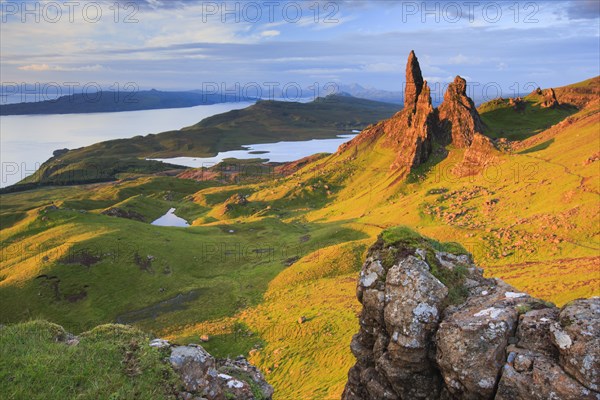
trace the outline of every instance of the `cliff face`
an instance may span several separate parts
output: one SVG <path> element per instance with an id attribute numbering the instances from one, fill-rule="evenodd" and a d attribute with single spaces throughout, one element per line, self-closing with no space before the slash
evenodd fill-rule
<path id="1" fill-rule="evenodd" d="M 470 254 L 450 252 L 427 239 L 411 237 L 392 241 L 380 239 L 370 250 L 359 277 L 357 295 L 363 307 L 360 317 L 360 330 L 352 340 L 351 349 L 358 361 L 351 370 L 343 396 L 343 400 L 394 399 L 528 399 L 600 399 L 600 298 L 573 301 L 561 309 L 516 290 L 500 280 L 484 278 L 481 270 L 472 263 Z"/>
<path id="2" fill-rule="evenodd" d="M 566 104 L 575 106 L 581 109 L 590 106 L 597 106 L 600 102 L 600 76 L 598 76 L 580 84 L 557 88 L 552 91 L 558 104 Z"/>
<path id="3" fill-rule="evenodd" d="M 433 139 L 435 123 L 435 116 L 431 101 L 430 90 L 425 81 L 417 98 L 413 108 L 405 108 L 392 128 L 388 130 L 388 137 L 397 143 L 398 154 L 394 162 L 390 168 L 393 170 L 400 170 L 407 173 L 413 168 L 426 162 L 433 149 Z"/>

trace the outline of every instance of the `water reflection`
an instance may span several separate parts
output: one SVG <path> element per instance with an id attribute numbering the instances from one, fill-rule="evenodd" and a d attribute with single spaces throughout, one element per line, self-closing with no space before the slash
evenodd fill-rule
<path id="1" fill-rule="evenodd" d="M 184 219 L 174 214 L 176 210 L 175 208 L 171 208 L 166 214 L 152 222 L 152 225 L 160 226 L 181 227 L 187 227 L 191 225 Z"/>

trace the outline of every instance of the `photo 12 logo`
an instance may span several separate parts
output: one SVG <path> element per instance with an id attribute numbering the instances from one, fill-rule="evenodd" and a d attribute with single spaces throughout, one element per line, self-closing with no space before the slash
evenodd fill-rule
<path id="1" fill-rule="evenodd" d="M 215 2 L 202 2 L 202 22 L 206 23 L 210 20 L 218 19 L 223 23 L 251 23 L 264 22 L 273 23 L 281 20 L 289 23 L 312 22 L 316 23 L 333 24 L 339 23 L 338 15 L 340 8 L 338 2 L 328 1 L 266 1 L 262 2 L 248 1 L 226 2 L 227 1 Z"/>
<path id="2" fill-rule="evenodd" d="M 467 1 L 463 2 L 453 1 L 401 1 L 401 19 L 403 23 L 413 22 L 430 23 L 458 23 L 465 20 L 471 24 L 481 21 L 491 24 L 499 23 L 503 20 L 509 21 L 515 23 L 525 23 L 530 24 L 540 22 L 536 17 L 540 10 L 539 4 L 535 2 L 511 2 Z"/>
<path id="3" fill-rule="evenodd" d="M 102 85 L 97 82 L 35 82 L 31 83 L 23 82 L 3 82 L 0 86 L 0 104 L 5 104 L 31 102 L 42 102 L 46 101 L 53 102 L 61 101 L 71 103 L 77 102 L 90 103 L 97 103 L 103 100 L 113 101 L 115 103 L 138 103 L 139 99 L 137 95 L 139 91 L 138 83 L 132 82 L 121 83 L 115 82 L 109 85 Z"/>
<path id="4" fill-rule="evenodd" d="M 266 81 L 264 82 L 203 82 L 201 88 L 202 95 L 205 101 L 216 98 L 224 102 L 245 102 L 259 100 L 275 100 L 295 102 L 294 101 L 326 99 L 330 101 L 335 100 L 330 96 L 340 93 L 339 85 L 334 82 L 328 82 L 324 83 L 316 82 L 304 87 L 299 82 L 284 82 Z"/>
<path id="5" fill-rule="evenodd" d="M 93 24 L 108 21 L 115 23 L 138 23 L 139 3 L 132 1 L 129 2 L 117 1 L 23 1 L 2 1 L 0 4 L 0 12 L 2 15 L 2 23 L 6 23 L 9 21 L 19 21 L 23 23 L 52 23 L 54 24 L 63 22 L 74 23 L 82 21 Z"/>

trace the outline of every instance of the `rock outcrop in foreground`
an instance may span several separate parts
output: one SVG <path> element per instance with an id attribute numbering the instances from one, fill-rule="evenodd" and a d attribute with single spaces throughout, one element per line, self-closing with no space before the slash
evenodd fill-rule
<path id="1" fill-rule="evenodd" d="M 260 371 L 249 363 L 245 358 L 240 356 L 234 360 L 227 359 L 219 360 L 214 358 L 200 345 L 192 344 L 185 346 L 176 346 L 163 339 L 155 339 L 149 345 L 153 347 L 170 349 L 169 361 L 174 370 L 180 375 L 184 391 L 179 393 L 178 397 L 185 400 L 224 400 L 228 399 L 249 400 L 259 399 L 264 400 L 270 400 L 273 394 L 273 389 L 265 380 Z"/>
<path id="2" fill-rule="evenodd" d="M 505 400 L 600 399 L 600 298 L 573 301 L 561 309 L 519 291 L 500 280 L 484 278 L 481 270 L 474 265 L 470 256 L 455 245 L 439 245 L 403 228 L 385 232 L 370 250 L 359 277 L 357 296 L 363 307 L 360 317 L 360 332 L 353 337 L 351 348 L 358 362 L 351 368 L 343 400 L 420 399 L 500 399 Z"/>

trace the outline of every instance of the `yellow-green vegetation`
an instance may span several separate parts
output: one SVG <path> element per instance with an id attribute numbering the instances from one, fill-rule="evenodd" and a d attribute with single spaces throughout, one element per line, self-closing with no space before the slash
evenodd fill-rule
<path id="1" fill-rule="evenodd" d="M 583 118 L 556 130 L 550 146 L 524 154 L 502 154 L 497 163 L 475 176 L 457 177 L 452 172 L 455 165 L 461 162 L 462 152 L 453 149 L 448 157 L 411 183 L 396 183 L 388 168 L 394 157 L 379 143 L 367 154 L 359 144 L 358 150 L 332 156 L 308 167 L 291 177 L 264 187 L 251 195 L 248 201 L 274 204 L 307 191 L 314 193 L 325 192 L 325 186 L 338 188 L 327 197 L 325 206 L 315 209 L 308 207 L 291 213 L 303 212 L 308 221 L 340 221 L 370 237 L 362 242 L 367 246 L 385 228 L 404 224 L 440 241 L 459 242 L 491 276 L 497 276 L 534 295 L 561 305 L 575 298 L 600 295 L 598 224 L 598 176 L 597 161 L 599 113 L 587 110 L 580 113 Z M 355 272 L 332 278 L 301 270 L 318 271 L 326 261 L 311 261 L 306 257 L 280 274 L 270 286 L 261 305 L 241 313 L 232 320 L 243 322 L 267 344 L 252 353 L 251 360 L 268 373 L 267 377 L 276 387 L 277 398 L 338 399 L 353 359 L 345 348 L 356 329 Z M 295 274 L 300 278 L 304 273 L 310 276 L 304 285 L 276 285 L 278 281 Z M 337 340 L 311 340 L 326 330 L 326 323 L 334 324 Z M 296 320 L 314 307 L 322 314 L 300 325 Z M 384 233 L 391 241 L 398 233 L 402 238 L 406 232 L 401 229 Z M 206 326 L 186 328 L 187 333 L 209 331 Z M 460 251 L 458 246 L 450 245 L 449 250 Z M 336 264 L 335 255 L 327 258 Z M 456 298 L 461 299 L 459 285 Z"/>
<path id="2" fill-rule="evenodd" d="M 600 295 L 599 198 L 600 108 L 596 105 L 574 113 L 570 110 L 554 119 L 542 108 L 529 125 L 515 123 L 515 129 L 509 132 L 510 116 L 486 119 L 490 132 L 514 138 L 535 135 L 506 151 L 497 153 L 495 162 L 473 176 L 457 176 L 454 167 L 462 162 L 464 151 L 450 147 L 448 156 L 414 172 L 409 180 L 399 179 L 389 168 L 396 156 L 384 139 L 356 141 L 343 152 L 317 159 L 290 176 L 264 176 L 238 184 L 210 181 L 201 183 L 169 177 L 130 176 L 130 180 L 65 188 L 46 188 L 2 196 L 2 263 L 0 267 L 0 323 L 42 318 L 63 324 L 68 330 L 80 332 L 100 323 L 124 321 L 176 341 L 189 342 L 210 335 L 206 347 L 218 357 L 246 352 L 275 388 L 275 399 L 339 399 L 353 357 L 348 349 L 351 337 L 358 329 L 359 304 L 355 298 L 356 276 L 368 247 L 380 236 L 389 243 L 404 241 L 455 253 L 469 252 L 489 276 L 496 276 L 533 295 L 560 305 L 576 298 Z M 193 224 L 188 228 L 157 227 L 147 224 L 170 208 Z M 112 217 L 102 213 L 115 207 L 143 215 L 144 221 Z M 456 275 L 438 277 L 456 289 L 450 301 L 459 301 L 462 275 L 458 270 Z M 534 133 L 569 115 L 569 119 L 539 134 Z M 483 117 L 495 110 L 483 107 Z"/>
<path id="3" fill-rule="evenodd" d="M 191 219 L 200 218 L 207 209 L 200 206 L 194 207 L 187 194 L 207 184 L 168 178 L 143 178 L 123 183 L 124 188 L 115 188 L 121 184 L 106 184 L 69 196 L 69 189 L 60 189 L 62 200 L 53 206 L 40 204 L 35 208 L 27 210 L 27 217 L 1 232 L 3 260 L 0 270 L 0 298 L 3 305 L 1 312 L 3 321 L 14 322 L 28 318 L 44 317 L 57 322 L 76 333 L 101 323 L 113 321 L 137 324 L 149 330 L 226 316 L 260 301 L 268 283 L 286 266 L 286 259 L 301 257 L 326 243 L 342 242 L 359 238 L 361 234 L 338 223 L 304 223 L 300 221 L 285 223 L 271 216 L 254 220 L 217 222 L 200 227 L 182 228 L 157 227 L 140 221 L 102 215 L 103 211 L 116 207 L 135 211 L 150 221 L 170 208 L 188 204 L 186 212 Z M 35 191 L 5 195 L 3 206 L 8 212 L 16 208 Z M 129 200 L 119 201 L 124 191 L 131 196 Z M 146 190 L 154 184 L 155 192 Z"/>
<path id="4" fill-rule="evenodd" d="M 148 346 L 149 336 L 136 328 L 120 325 L 102 325 L 82 334 L 78 339 L 78 344 L 69 343 L 69 336 L 61 326 L 44 321 L 36 320 L 0 328 L 0 393 L 4 399 L 41 399 L 45 400 L 84 399 L 175 399 L 175 389 L 178 384 L 178 377 L 163 359 L 167 354 Z"/>
<path id="5" fill-rule="evenodd" d="M 244 344 L 249 348 L 250 361 L 260 366 L 270 383 L 277 387 L 277 398 L 327 399 L 339 398 L 347 375 L 347 367 L 353 363 L 353 357 L 348 349 L 349 342 L 339 338 L 349 338 L 358 328 L 357 314 L 360 308 L 354 296 L 356 276 L 362 262 L 363 254 L 371 240 L 359 240 L 340 245 L 329 246 L 311 253 L 280 273 L 269 285 L 260 306 L 245 309 L 232 318 L 206 323 L 194 324 L 167 332 L 167 337 L 173 339 L 197 339 L 192 335 L 204 333 L 214 334 L 209 342 L 202 345 L 209 349 L 216 349 L 212 342 L 224 339 L 230 348 Z"/>

